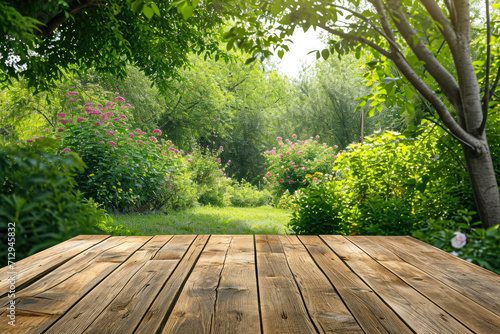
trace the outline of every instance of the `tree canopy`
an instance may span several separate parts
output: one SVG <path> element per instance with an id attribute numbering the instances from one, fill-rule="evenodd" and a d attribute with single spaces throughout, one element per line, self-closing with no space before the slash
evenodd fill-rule
<path id="1" fill-rule="evenodd" d="M 204 7 L 196 6 L 200 1 L 173 1 L 111 0 L 106 2 L 94 0 L 39 1 L 35 0 L 22 0 L 13 2 L 0 1 L 0 32 L 8 38 L 0 40 L 0 69 L 4 75 L 4 79 L 24 76 L 29 79 L 29 85 L 39 88 L 48 87 L 66 71 L 83 73 L 90 68 L 120 76 L 124 75 L 128 63 L 134 64 L 161 85 L 176 75 L 178 69 L 186 65 L 189 52 L 212 55 L 217 58 L 228 57 L 226 53 L 219 50 L 220 30 L 224 24 L 219 12 L 224 10 L 223 4 L 217 1 L 209 1 Z"/>

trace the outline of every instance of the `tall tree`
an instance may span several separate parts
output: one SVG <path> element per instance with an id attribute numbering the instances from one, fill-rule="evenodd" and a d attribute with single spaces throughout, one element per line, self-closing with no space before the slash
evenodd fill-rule
<path id="1" fill-rule="evenodd" d="M 286 38 L 291 35 L 296 27 L 301 27 L 306 31 L 309 27 L 320 28 L 332 35 L 331 47 L 316 53 L 326 58 L 334 51 L 340 55 L 354 51 L 359 57 L 369 49 L 371 53 L 374 78 L 379 84 L 373 85 L 374 93 L 371 97 L 373 106 L 381 109 L 384 101 L 397 98 L 404 102 L 397 94 L 395 81 L 405 80 L 434 107 L 441 126 L 453 136 L 462 146 L 477 208 L 484 227 L 500 224 L 500 195 L 485 131 L 490 99 L 496 85 L 490 88 L 490 53 L 486 52 L 484 65 L 487 72 L 484 89 L 480 87 L 471 56 L 471 21 L 469 0 L 423 0 L 419 1 L 399 0 L 354 0 L 336 1 L 276 0 L 272 1 L 252 1 L 236 26 L 226 33 L 230 45 L 234 44 L 252 51 L 255 58 L 269 54 L 268 47 L 286 48 Z M 394 77 L 390 71 L 384 71 L 384 64 L 391 61 L 405 78 Z M 274 25 L 274 29 L 269 29 L 269 25 Z M 486 43 L 491 44 L 488 37 Z"/>

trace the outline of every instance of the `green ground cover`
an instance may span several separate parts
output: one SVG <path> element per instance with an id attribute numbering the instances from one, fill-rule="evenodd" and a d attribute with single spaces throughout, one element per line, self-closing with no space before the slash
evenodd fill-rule
<path id="1" fill-rule="evenodd" d="M 169 215 L 152 213 L 144 214 L 137 213 L 121 215 L 112 215 L 115 225 L 123 225 L 124 228 L 136 233 L 147 235 L 188 234 L 287 234 L 289 231 L 286 226 L 291 216 L 290 211 L 266 206 L 251 208 L 199 206 L 180 211 L 167 214 Z"/>

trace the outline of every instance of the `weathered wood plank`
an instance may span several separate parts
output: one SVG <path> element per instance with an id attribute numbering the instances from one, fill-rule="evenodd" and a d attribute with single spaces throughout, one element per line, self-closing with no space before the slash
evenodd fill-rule
<path id="1" fill-rule="evenodd" d="M 305 304 L 310 315 L 316 326 L 321 332 L 328 333 L 364 333 L 337 293 L 328 279 L 318 267 L 305 248 L 296 236 L 280 236 L 279 238 L 283 245 L 287 261 L 303 297 Z"/>
<path id="2" fill-rule="evenodd" d="M 244 333 L 254 334 L 261 333 L 255 261 L 254 243 L 253 236 L 249 235 L 245 236 L 233 236 L 225 261 L 217 291 L 214 318 L 212 322 L 212 333 Z"/>
<path id="3" fill-rule="evenodd" d="M 399 317 L 374 293 L 372 289 L 368 286 L 352 271 L 342 261 L 323 241 L 316 236 L 299 236 L 299 238 L 308 250 L 315 261 L 328 278 L 340 295 L 349 310 L 366 333 L 385 333 L 408 334 L 413 333 Z"/>
<path id="4" fill-rule="evenodd" d="M 500 275 L 494 273 L 478 266 L 456 257 L 453 255 L 411 237 L 380 237 L 370 236 L 369 239 L 374 241 L 397 254 L 402 259 L 434 277 L 499 316 L 500 316 Z"/>
<path id="5" fill-rule="evenodd" d="M 162 289 L 146 313 L 135 333 L 157 333 L 161 331 L 166 321 L 167 316 L 170 314 L 175 302 L 180 294 L 181 290 L 192 270 L 202 251 L 206 245 L 209 238 L 209 235 L 200 235 L 194 241 L 179 264 Z M 155 259 L 169 259 L 168 252 L 159 252 Z"/>
<path id="6" fill-rule="evenodd" d="M 292 274 L 288 266 L 284 251 L 278 236 L 272 235 L 255 235 L 257 261 L 258 281 L 263 331 L 265 333 L 318 333 L 308 313 Z"/>
<path id="7" fill-rule="evenodd" d="M 138 270 L 111 302 L 94 321 L 88 317 L 86 317 L 87 322 L 92 324 L 86 329 L 85 333 L 132 333 L 139 323 L 161 288 L 170 276 L 194 240 L 196 236 L 181 236 L 175 236 L 165 245 L 157 251 L 152 260 L 146 261 L 143 267 Z M 88 303 L 88 307 L 95 307 L 95 303 L 90 293 L 87 297 L 78 304 Z M 113 280 L 118 274 L 118 270 L 108 277 L 107 280 Z M 81 305 L 81 309 L 85 309 L 85 305 Z M 106 285 L 106 280 L 100 285 Z M 111 293 L 107 292 L 108 298 Z M 100 293 L 96 288 L 96 293 Z"/>
<path id="8" fill-rule="evenodd" d="M 401 260 L 397 255 L 366 237 L 348 237 L 348 239 L 362 249 L 375 260 L 422 294 L 442 308 L 460 322 L 473 331 L 479 333 L 494 333 L 500 329 L 500 317 L 479 305 L 478 304 L 419 269 L 408 263 Z M 474 313 L 474 317 L 469 315 Z"/>
<path id="9" fill-rule="evenodd" d="M 108 276 L 97 286 L 80 300 L 77 304 L 56 322 L 46 333 L 81 333 L 86 330 L 108 305 L 126 288 L 127 283 L 131 282 L 136 277 L 138 273 L 146 264 L 173 236 L 156 236 L 151 239 L 139 249 L 134 252 L 125 262 Z M 111 326 L 105 332 L 112 331 L 116 326 Z M 128 285 L 128 288 L 134 290 L 137 286 Z M 139 281 L 133 281 L 137 284 L 141 284 Z M 121 307 L 126 307 L 126 304 L 122 304 Z"/>
<path id="10" fill-rule="evenodd" d="M 354 271 L 417 333 L 447 333 L 451 334 L 456 333 L 471 333 L 469 330 L 433 303 L 374 260 L 354 244 L 345 238 L 340 236 L 321 236 L 332 250 L 337 253 L 342 260 Z"/>
<path id="11" fill-rule="evenodd" d="M 20 325 L 15 327 L 14 333 L 41 333 L 86 294 L 122 263 L 136 250 L 148 241 L 151 237 L 111 237 L 78 255 L 58 268 L 23 290 L 16 297 L 16 322 Z M 0 321 L 0 333 L 8 329 L 4 327 L 6 323 Z M 26 332 L 25 328 L 32 328 L 32 322 L 37 323 L 36 327 Z M 4 298 L 0 302 L 3 307 L 9 301 Z"/>
<path id="12" fill-rule="evenodd" d="M 216 293 L 225 259 L 232 236 L 211 236 L 210 239 L 202 253 L 184 287 L 166 323 L 162 333 L 210 333 L 216 298 Z"/>
<path id="13" fill-rule="evenodd" d="M 31 281 L 37 280 L 73 257 L 95 245 L 110 237 L 106 235 L 80 235 L 19 261 L 15 263 L 16 280 L 16 291 L 18 292 L 27 284 Z M 4 297 L 9 290 L 8 272 L 10 272 L 9 267 L 5 267 L 0 270 L 0 297 Z"/>

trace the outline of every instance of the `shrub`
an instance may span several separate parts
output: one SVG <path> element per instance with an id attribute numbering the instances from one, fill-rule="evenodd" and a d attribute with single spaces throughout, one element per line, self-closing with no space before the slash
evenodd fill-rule
<path id="1" fill-rule="evenodd" d="M 430 218 L 450 218 L 449 207 L 467 208 L 471 201 L 470 187 L 468 183 L 467 175 L 461 165 L 462 161 L 457 158 L 457 147 L 451 147 L 447 137 L 437 134 L 434 127 L 430 126 L 418 128 L 417 136 L 413 138 L 390 132 L 367 138 L 365 143 L 352 145 L 338 157 L 333 168 L 334 177 L 331 181 L 322 180 L 320 184 L 304 182 L 307 187 L 293 202 L 296 206 L 290 228 L 298 233 L 331 233 L 354 234 L 405 235 L 421 227 Z"/>
<path id="2" fill-rule="evenodd" d="M 0 228 L 2 239 L 7 236 L 8 223 L 15 223 L 16 233 L 15 238 L 16 260 L 20 259 L 80 234 L 104 233 L 98 226 L 107 226 L 108 222 L 103 210 L 98 209 L 96 203 L 84 200 L 82 194 L 76 190 L 76 184 L 72 178 L 75 172 L 83 172 L 84 165 L 81 159 L 75 154 L 68 153 L 63 156 L 57 156 L 47 153 L 34 151 L 16 147 L 0 149 Z M 6 254 L 2 253 L 1 257 L 5 259 Z M 2 244 L 7 244 L 6 240 L 2 240 Z M 5 246 L 2 251 L 6 250 Z"/>
<path id="3" fill-rule="evenodd" d="M 198 196 L 198 202 L 204 205 L 225 206 L 225 201 L 224 196 L 226 191 L 226 187 L 228 183 L 224 177 L 225 166 L 222 167 L 221 160 L 218 156 L 219 152 L 216 152 L 205 154 L 197 147 L 193 147 L 192 153 L 188 154 L 188 170 L 194 183 L 196 184 Z M 224 150 L 221 146 L 220 151 Z"/>
<path id="4" fill-rule="evenodd" d="M 321 144 L 312 137 L 306 140 L 293 142 L 286 138 L 284 142 L 281 137 L 277 137 L 279 146 L 264 152 L 268 165 L 268 171 L 263 178 L 269 185 L 271 192 L 276 203 L 280 199 L 284 192 L 288 191 L 292 195 L 299 189 L 303 188 L 307 185 L 305 179 L 306 175 L 314 174 L 316 172 L 323 174 L 330 173 L 336 157 L 336 152 L 337 146 L 329 147 L 325 144 Z M 318 135 L 315 139 L 319 139 Z"/>
<path id="5" fill-rule="evenodd" d="M 473 263 L 500 274 L 500 261 L 498 255 L 498 251 L 500 248 L 500 230 L 498 225 L 490 228 L 486 230 L 480 227 L 482 223 L 478 222 L 473 223 L 472 217 L 477 213 L 464 210 L 458 210 L 456 215 L 449 219 L 430 219 L 424 227 L 412 233 L 413 236 L 423 241 L 443 250 L 451 253 Z M 462 233 L 464 238 L 465 244 L 461 243 L 452 243 L 453 238 L 456 238 L 458 233 Z"/>
<path id="6" fill-rule="evenodd" d="M 155 130 L 150 135 L 139 129 L 131 129 L 127 122 L 129 110 L 134 108 L 129 104 L 125 104 L 124 99 L 119 96 L 105 105 L 95 105 L 74 99 L 77 93 L 69 92 L 70 102 L 73 108 L 58 115 L 59 129 L 54 137 L 60 138 L 58 153 L 77 152 L 89 169 L 76 173 L 75 178 L 80 190 L 88 197 L 100 203 L 108 210 L 125 211 L 143 211 L 185 207 L 193 205 L 196 201 L 193 185 L 186 173 L 186 158 L 182 151 L 177 150 L 170 141 L 161 138 L 161 130 Z M 30 144 L 38 145 L 40 137 Z"/>
<path id="7" fill-rule="evenodd" d="M 255 207 L 265 205 L 270 203 L 271 197 L 270 193 L 266 190 L 260 191 L 254 186 L 248 183 L 243 180 L 242 183 L 236 185 L 230 188 L 230 202 L 233 206 L 238 207 Z"/>

